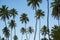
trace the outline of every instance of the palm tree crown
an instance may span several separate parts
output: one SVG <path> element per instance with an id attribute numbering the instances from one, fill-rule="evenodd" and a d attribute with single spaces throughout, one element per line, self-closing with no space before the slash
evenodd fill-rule
<path id="1" fill-rule="evenodd" d="M 10 15 L 13 16 L 14 19 L 17 14 L 18 16 L 18 14 L 15 8 L 14 8 L 10 10 Z"/>
<path id="2" fill-rule="evenodd" d="M 27 0 L 28 4 L 29 7 L 30 5 L 34 8 L 32 9 L 36 9 L 38 5 L 39 8 L 39 3 L 42 3 L 42 0 Z"/>
<path id="3" fill-rule="evenodd" d="M 30 33 L 32 33 L 34 31 L 31 26 L 30 28 L 29 26 L 28 31 Z"/>
<path id="4" fill-rule="evenodd" d="M 36 16 L 34 16 L 38 19 L 41 19 L 39 18 L 45 15 L 43 13 L 45 12 L 39 9 L 36 11 Z"/>
<path id="5" fill-rule="evenodd" d="M 8 7 L 5 6 L 7 5 L 2 5 L 2 8 L 0 8 L 0 14 L 2 20 L 3 18 L 4 22 L 6 18 L 9 19 L 9 14 Z"/>
<path id="6" fill-rule="evenodd" d="M 42 34 L 42 35 L 46 35 L 48 32 L 48 28 L 44 25 L 41 30 Z"/>
<path id="7" fill-rule="evenodd" d="M 54 40 L 60 40 L 60 26 L 55 25 L 52 29 L 51 31 L 51 35 L 53 39 Z"/>
<path id="8" fill-rule="evenodd" d="M 9 27 L 11 27 L 11 29 L 16 27 L 16 24 L 14 20 L 11 20 L 10 24 L 9 22 Z"/>
<path id="9" fill-rule="evenodd" d="M 17 35 L 14 35 L 14 40 L 18 40 L 18 39 Z"/>
<path id="10" fill-rule="evenodd" d="M 20 31 L 21 31 L 22 34 L 26 33 L 26 30 L 23 26 Z"/>
<path id="11" fill-rule="evenodd" d="M 4 27 L 3 32 L 4 35 L 5 33 L 5 37 L 8 38 L 9 38 L 10 32 L 9 34 L 9 29 L 6 27 Z"/>
<path id="12" fill-rule="evenodd" d="M 24 23 L 28 23 L 26 22 L 29 21 L 28 16 L 27 18 L 27 14 L 23 13 L 20 18 L 20 22 L 21 20 L 23 24 L 24 21 Z"/>
<path id="13" fill-rule="evenodd" d="M 0 16 L 1 18 L 5 23 L 6 26 L 6 19 L 9 19 L 10 13 L 9 15 L 8 7 L 5 6 L 7 5 L 2 5 L 2 8 L 0 8 Z"/>

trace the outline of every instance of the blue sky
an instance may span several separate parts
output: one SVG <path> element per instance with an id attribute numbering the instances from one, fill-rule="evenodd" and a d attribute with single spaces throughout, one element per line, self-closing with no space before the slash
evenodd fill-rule
<path id="1" fill-rule="evenodd" d="M 24 27 L 24 24 L 21 23 L 20 21 L 20 17 L 22 13 L 25 13 L 28 14 L 28 17 L 30 21 L 27 23 L 27 29 L 29 26 L 32 26 L 34 28 L 35 27 L 35 17 L 34 16 L 35 16 L 35 13 L 31 6 L 29 7 L 27 6 L 27 0 L 0 0 L 0 8 L 2 5 L 6 5 L 9 9 L 15 8 L 18 11 L 18 16 L 17 15 L 15 20 L 16 20 L 16 25 L 18 26 L 16 27 L 16 32 L 19 39 L 20 40 L 21 37 L 20 29 L 21 29 L 21 27 Z M 42 1 L 42 4 L 40 4 L 40 9 L 41 9 L 46 13 L 44 13 L 45 14 L 45 17 L 41 18 L 41 28 L 42 26 L 47 24 L 47 21 L 46 20 L 47 20 L 47 3 L 46 3 L 47 1 L 45 0 Z M 50 11 L 49 11 L 50 15 L 49 14 L 50 18 L 49 18 L 49 26 L 51 30 L 51 27 L 53 27 L 56 24 L 57 25 L 57 20 L 54 20 L 54 18 L 51 16 L 51 13 L 52 13 L 52 8 L 50 8 Z M 1 36 L 4 37 L 2 36 L 3 34 L 2 34 L 2 30 L 4 28 L 4 22 L 0 20 L 0 34 Z M 32 36 L 31 39 L 32 39 L 33 36 L 33 34 L 31 35 Z M 52 2 L 52 0 L 50 0 L 50 3 Z M 37 34 L 37 39 L 38 39 L 38 34 Z M 8 22 L 7 22 L 7 25 L 8 25 Z M 50 5 L 51 6 L 51 4 Z M 8 20 L 9 21 L 9 20 Z M 38 27 L 39 28 L 39 27 Z M 14 31 L 14 30 L 13 30 Z M 38 32 L 37 32 L 38 33 Z M 14 33 L 13 33 L 14 34 Z"/>

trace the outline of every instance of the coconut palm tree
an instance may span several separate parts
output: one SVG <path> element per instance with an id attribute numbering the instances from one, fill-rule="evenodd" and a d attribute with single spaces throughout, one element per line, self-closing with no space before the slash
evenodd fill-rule
<path id="1" fill-rule="evenodd" d="M 18 16 L 18 14 L 15 8 L 14 8 L 10 10 L 10 14 L 13 18 L 14 20 L 17 14 Z"/>
<path id="2" fill-rule="evenodd" d="M 34 31 L 34 30 L 31 26 L 28 28 L 29 38 L 30 40 L 30 33 L 31 35 Z"/>
<path id="3" fill-rule="evenodd" d="M 58 20 L 58 25 L 60 25 L 59 21 L 60 19 L 60 2 L 59 4 L 60 0 L 53 0 L 55 1 L 51 3 L 52 8 L 53 6 L 52 16 Z"/>
<path id="4" fill-rule="evenodd" d="M 14 40 L 18 40 L 18 39 L 17 35 L 14 35 Z"/>
<path id="5" fill-rule="evenodd" d="M 44 25 L 41 30 L 42 35 L 44 35 L 44 40 L 46 38 L 46 34 L 48 34 L 48 28 Z"/>
<path id="6" fill-rule="evenodd" d="M 26 32 L 26 30 L 23 26 L 20 31 L 22 33 L 21 40 L 23 39 L 23 36 Z"/>
<path id="7" fill-rule="evenodd" d="M 36 12 L 36 17 L 35 15 L 36 19 L 36 24 L 38 19 L 39 21 L 39 40 L 40 40 L 40 25 L 41 17 L 45 16 L 44 15 L 44 12 L 42 10 L 38 9 Z M 36 33 L 37 31 L 37 25 L 36 27 Z"/>
<path id="8" fill-rule="evenodd" d="M 14 8 L 10 10 L 10 16 L 14 17 L 13 18 L 14 21 L 17 14 L 18 16 L 18 14 L 15 8 Z M 17 37 L 16 34 L 16 27 L 14 27 L 14 40 L 15 40 L 15 37 Z"/>
<path id="9" fill-rule="evenodd" d="M 28 21 L 29 23 L 29 20 L 27 16 L 27 14 L 23 13 L 20 18 L 20 21 L 23 23 L 25 23 L 25 28 L 26 30 L 26 25 Z M 26 37 L 28 40 L 27 34 L 26 32 Z"/>
<path id="10" fill-rule="evenodd" d="M 36 9 L 38 5 L 39 8 L 39 4 L 42 3 L 42 0 L 27 0 L 28 6 L 30 6 L 31 5 L 33 9 L 37 10 Z"/>
<path id="11" fill-rule="evenodd" d="M 39 4 L 42 3 L 42 0 L 27 0 L 28 6 L 30 6 L 30 4 L 35 11 L 36 11 L 37 7 L 39 7 Z M 36 36 L 36 30 L 37 24 L 37 20 L 36 18 L 36 22 L 35 29 L 34 40 L 35 40 Z"/>
<path id="12" fill-rule="evenodd" d="M 6 27 L 5 28 L 4 26 L 3 31 L 4 36 L 5 34 L 6 40 L 9 40 L 9 34 L 10 36 L 9 29 Z"/>
<path id="13" fill-rule="evenodd" d="M 9 26 L 11 29 L 11 40 L 12 40 L 12 29 L 14 28 L 15 30 L 16 24 L 14 20 L 11 20 L 9 24 Z"/>
<path id="14" fill-rule="evenodd" d="M 8 7 L 5 6 L 7 5 L 2 5 L 2 7 L 0 9 L 0 15 L 1 19 L 5 22 L 5 26 L 7 27 L 6 23 L 6 19 L 9 19 L 10 13 L 9 15 Z"/>

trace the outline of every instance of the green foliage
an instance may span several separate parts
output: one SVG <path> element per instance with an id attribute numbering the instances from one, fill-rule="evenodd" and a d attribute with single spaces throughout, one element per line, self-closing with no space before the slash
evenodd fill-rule
<path id="1" fill-rule="evenodd" d="M 39 3 L 42 3 L 42 0 L 27 0 L 28 6 L 30 6 L 31 5 L 33 9 L 36 9 L 38 5 L 39 8 Z"/>
<path id="2" fill-rule="evenodd" d="M 20 31 L 21 31 L 22 34 L 26 33 L 26 30 L 23 26 Z"/>
<path id="3" fill-rule="evenodd" d="M 18 14 L 15 8 L 14 8 L 10 10 L 10 16 L 13 16 L 13 18 L 17 17 L 15 16 L 18 15 Z"/>
<path id="4" fill-rule="evenodd" d="M 34 31 L 35 30 L 31 27 L 29 27 L 28 30 L 29 33 L 33 33 Z"/>
<path id="5" fill-rule="evenodd" d="M 9 39 L 10 34 L 9 29 L 6 27 L 4 27 L 3 29 L 3 33 L 7 39 L 8 37 Z"/>
<path id="6" fill-rule="evenodd" d="M 35 14 L 37 14 L 34 16 L 38 19 L 40 19 L 40 17 L 46 16 L 44 15 L 44 11 L 43 11 L 39 9 L 38 9 Z"/>
<path id="7" fill-rule="evenodd" d="M 4 20 L 9 19 L 10 13 L 9 15 L 8 7 L 5 6 L 7 5 L 2 5 L 2 7 L 0 9 L 0 16 L 3 21 L 6 21 Z"/>
<path id="8" fill-rule="evenodd" d="M 41 30 L 42 35 L 46 35 L 48 32 L 48 28 L 44 25 Z"/>
<path id="9" fill-rule="evenodd" d="M 29 23 L 29 20 L 27 16 L 27 14 L 23 13 L 20 18 L 20 20 L 23 24 L 23 22 L 26 23 L 27 23 L 27 20 Z"/>
<path id="10" fill-rule="evenodd" d="M 14 35 L 14 40 L 18 40 L 18 39 L 17 35 Z"/>
<path id="11" fill-rule="evenodd" d="M 16 24 L 14 20 L 11 20 L 9 24 L 9 27 L 12 29 L 16 27 Z"/>
<path id="12" fill-rule="evenodd" d="M 53 39 L 54 40 L 60 40 L 60 26 L 56 26 L 56 25 L 52 28 L 51 33 L 51 35 Z"/>

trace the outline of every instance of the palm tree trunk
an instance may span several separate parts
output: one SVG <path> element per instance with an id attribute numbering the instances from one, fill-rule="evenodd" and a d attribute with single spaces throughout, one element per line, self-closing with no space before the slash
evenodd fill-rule
<path id="1" fill-rule="evenodd" d="M 39 20 L 39 40 L 40 40 L 40 29 L 41 25 L 40 27 L 41 23 L 41 20 Z"/>
<path id="2" fill-rule="evenodd" d="M 21 40 L 23 40 L 23 35 L 22 33 Z"/>
<path id="3" fill-rule="evenodd" d="M 58 26 L 60 26 L 60 22 L 59 15 L 58 16 Z"/>
<path id="4" fill-rule="evenodd" d="M 9 38 L 7 39 L 9 40 Z"/>
<path id="5" fill-rule="evenodd" d="M 29 40 L 30 40 L 30 32 L 29 34 Z"/>
<path id="6" fill-rule="evenodd" d="M 9 40 L 9 37 L 6 39 Z"/>
<path id="7" fill-rule="evenodd" d="M 5 26 L 7 27 L 6 23 L 6 19 L 5 22 Z"/>
<path id="8" fill-rule="evenodd" d="M 27 31 L 26 32 L 26 40 L 28 40 Z M 25 30 L 26 28 L 26 22 L 25 24 Z"/>
<path id="9" fill-rule="evenodd" d="M 12 40 L 12 28 L 11 30 L 11 40 Z"/>
<path id="10" fill-rule="evenodd" d="M 16 35 L 16 28 L 14 26 L 14 35 Z"/>
<path id="11" fill-rule="evenodd" d="M 44 40 L 45 38 L 45 32 L 44 34 Z"/>
<path id="12" fill-rule="evenodd" d="M 48 32 L 48 36 L 49 40 L 50 40 L 49 28 L 49 0 L 47 0 L 47 22 Z"/>
<path id="13" fill-rule="evenodd" d="M 35 29 L 34 40 L 35 40 L 37 31 L 37 17 L 36 19 Z"/>

